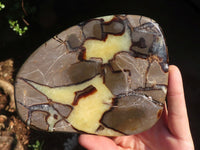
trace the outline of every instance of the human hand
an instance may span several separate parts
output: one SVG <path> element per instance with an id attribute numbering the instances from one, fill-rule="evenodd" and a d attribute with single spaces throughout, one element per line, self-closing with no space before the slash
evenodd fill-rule
<path id="1" fill-rule="evenodd" d="M 159 121 L 150 129 L 137 135 L 123 136 L 113 138 L 103 137 L 104 136 L 88 135 L 84 134 L 79 137 L 79 143 L 86 148 L 90 150 L 103 150 L 101 149 L 108 150 L 194 150 L 194 146 L 190 130 L 187 113 L 185 102 L 184 93 L 181 74 L 178 68 L 172 65 L 173 66 L 169 66 L 169 79 L 167 99 L 168 106 L 165 105 L 165 108 Z"/>

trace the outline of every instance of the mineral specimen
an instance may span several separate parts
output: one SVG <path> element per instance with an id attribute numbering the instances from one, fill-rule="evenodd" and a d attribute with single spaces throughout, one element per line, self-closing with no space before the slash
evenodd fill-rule
<path id="1" fill-rule="evenodd" d="M 168 57 L 167 50 L 163 35 L 159 26 L 154 20 L 143 16 L 131 15 L 114 15 L 91 19 L 68 29 L 55 36 L 40 47 L 31 55 L 21 68 L 16 78 L 15 93 L 17 108 L 22 120 L 32 127 L 48 131 L 73 132 L 86 133 L 109 136 L 115 136 L 136 134 L 151 128 L 161 116 L 166 96 L 168 80 Z"/>

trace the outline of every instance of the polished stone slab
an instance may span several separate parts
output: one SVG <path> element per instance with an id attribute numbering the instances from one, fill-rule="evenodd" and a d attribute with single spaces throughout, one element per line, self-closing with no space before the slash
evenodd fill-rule
<path id="1" fill-rule="evenodd" d="M 165 101 L 167 91 L 168 77 L 168 53 L 164 38 L 160 26 L 153 20 L 144 16 L 130 15 L 114 15 L 94 18 L 67 29 L 46 42 L 33 53 L 22 66 L 16 78 L 15 89 L 15 95 L 18 112 L 24 122 L 34 128 L 40 129 L 52 132 L 73 132 L 86 133 L 109 136 L 115 136 L 136 134 L 151 128 L 158 120 L 161 116 Z"/>

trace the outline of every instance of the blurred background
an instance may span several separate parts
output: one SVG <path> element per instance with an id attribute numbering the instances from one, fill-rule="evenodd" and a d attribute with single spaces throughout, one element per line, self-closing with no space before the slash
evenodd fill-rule
<path id="1" fill-rule="evenodd" d="M 169 63 L 176 65 L 179 67 L 182 73 L 187 106 L 191 129 L 196 149 L 200 150 L 200 79 L 200 11 L 200 0 L 152 0 L 154 1 L 146 0 L 33 0 L 35 1 L 27 0 L 20 1 L 18 0 L 0 0 L 1 2 L 5 4 L 5 8 L 0 11 L 0 61 L 3 61 L 7 59 L 12 58 L 14 62 L 14 76 L 20 67 L 32 52 L 45 42 L 55 35 L 69 27 L 85 20 L 96 17 L 114 14 L 133 14 L 147 16 L 157 21 L 163 29 L 168 47 L 169 55 Z M 21 36 L 9 27 L 12 26 L 12 22 L 8 23 L 8 20 L 18 20 L 19 26 L 23 27 L 27 26 L 28 30 Z M 46 133 L 38 133 L 35 131 L 34 135 L 38 135 L 38 138 L 42 138 L 46 136 Z M 76 144 L 66 149 L 83 149 L 77 144 Z M 70 135 L 70 140 L 77 139 L 78 136 Z M 55 134 L 51 135 L 48 135 L 48 139 L 50 138 L 55 139 Z M 55 140 L 54 144 L 59 141 Z"/>

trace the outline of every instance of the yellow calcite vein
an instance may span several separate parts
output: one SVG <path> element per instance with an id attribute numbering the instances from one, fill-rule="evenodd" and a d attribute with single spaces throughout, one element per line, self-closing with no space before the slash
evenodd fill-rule
<path id="1" fill-rule="evenodd" d="M 105 21 L 103 22 L 108 22 L 112 20 L 114 17 L 114 15 L 109 15 L 111 16 L 106 16 L 95 18 L 98 19 L 103 19 Z"/>
<path id="2" fill-rule="evenodd" d="M 103 82 L 103 78 L 99 75 L 94 78 L 86 82 L 76 85 L 67 86 L 59 87 L 50 87 L 42 85 L 29 81 L 27 81 L 27 82 L 50 99 L 55 102 L 71 105 L 74 108 L 67 119 L 67 120 L 72 126 L 79 130 L 90 133 L 94 134 L 109 135 L 116 135 L 116 136 L 120 135 L 119 133 L 107 128 L 103 130 L 97 132 L 97 128 L 101 125 L 100 120 L 103 114 L 108 110 L 109 110 L 112 104 L 112 98 L 114 97 L 110 91 L 105 85 Z M 75 92 L 80 91 L 91 85 L 96 88 L 97 92 L 92 93 L 92 94 L 85 97 L 80 98 L 78 104 L 78 105 L 73 106 L 72 104 L 74 100 L 75 94 Z M 49 120 L 48 124 L 55 124 L 55 121 L 53 121 Z"/>
<path id="3" fill-rule="evenodd" d="M 104 41 L 97 40 L 93 39 L 89 39 L 85 41 L 83 46 L 86 48 L 86 60 L 88 60 L 94 57 L 102 58 L 103 59 L 103 63 L 107 63 L 108 61 L 108 60 L 112 59 L 115 54 L 121 51 L 129 51 L 129 49 L 131 45 L 131 40 L 129 32 L 129 30 L 125 30 L 124 34 L 120 35 L 121 36 L 108 34 L 107 39 Z"/>

